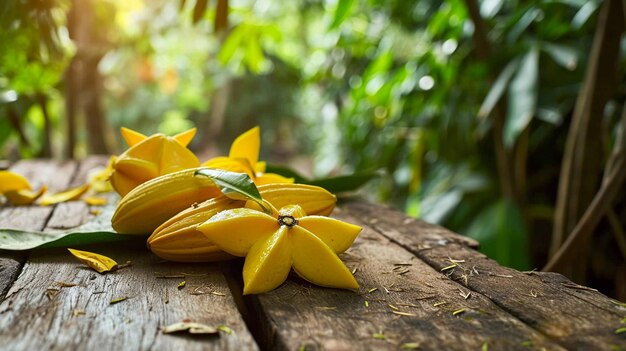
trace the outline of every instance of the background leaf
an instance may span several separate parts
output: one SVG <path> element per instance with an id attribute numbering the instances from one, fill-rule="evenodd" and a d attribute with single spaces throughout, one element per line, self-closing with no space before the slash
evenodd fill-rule
<path id="1" fill-rule="evenodd" d="M 504 200 L 500 200 L 482 212 L 474 221 L 466 234 L 480 242 L 480 251 L 484 253 L 504 266 L 511 267 L 520 270 L 526 270 L 530 269 L 530 265 L 528 239 L 528 233 L 522 216 L 519 210 L 512 202 Z"/>
<path id="2" fill-rule="evenodd" d="M 373 171 L 359 172 L 349 175 L 345 175 L 333 177 L 314 179 L 309 179 L 303 176 L 289 167 L 273 165 L 267 165 L 267 172 L 274 173 L 290 178 L 294 178 L 294 182 L 298 183 L 318 186 L 323 188 L 332 193 L 337 193 L 355 191 L 362 187 L 368 182 L 379 175 L 379 172 Z"/>
<path id="3" fill-rule="evenodd" d="M 539 52 L 536 46 L 534 47 L 522 58 L 520 66 L 509 87 L 508 100 L 509 101 L 504 131 L 504 137 L 505 145 L 510 148 L 514 145 L 517 137 L 528 125 L 536 111 L 538 94 L 537 90 L 539 70 Z"/>
<path id="4" fill-rule="evenodd" d="M 345 20 L 347 18 L 354 3 L 354 0 L 340 0 L 337 2 L 337 6 L 334 12 L 333 20 L 329 28 L 331 30 L 338 28 Z"/>
<path id="5" fill-rule="evenodd" d="M 484 118 L 488 116 L 491 112 L 506 90 L 513 75 L 519 67 L 519 60 L 515 59 L 510 62 L 503 70 L 498 77 L 491 87 L 489 91 L 479 110 L 478 115 L 480 118 Z"/>

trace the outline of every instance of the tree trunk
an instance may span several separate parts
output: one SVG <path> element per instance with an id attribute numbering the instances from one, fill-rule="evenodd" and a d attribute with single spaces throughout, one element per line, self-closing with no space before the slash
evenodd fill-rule
<path id="1" fill-rule="evenodd" d="M 618 80 L 621 76 L 617 74 L 621 35 L 624 30 L 624 17 L 621 0 L 606 0 L 603 5 L 598 20 L 598 24 L 583 87 L 577 101 L 569 132 L 561 170 L 555 216 L 555 222 L 551 248 L 551 257 L 555 254 L 579 221 L 593 199 L 599 186 L 602 167 L 603 153 L 601 142 L 602 130 L 601 126 L 605 104 L 617 88 Z M 589 238 L 587 237 L 579 241 L 569 256 L 577 258 L 568 265 L 561 265 L 559 271 L 576 281 L 583 283 L 588 262 Z"/>

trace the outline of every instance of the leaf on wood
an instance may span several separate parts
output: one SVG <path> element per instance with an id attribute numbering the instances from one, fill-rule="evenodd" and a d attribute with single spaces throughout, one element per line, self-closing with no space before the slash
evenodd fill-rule
<path id="1" fill-rule="evenodd" d="M 100 273 L 106 272 L 117 269 L 118 265 L 117 262 L 106 256 L 86 251 L 77 250 L 68 248 L 69 252 L 77 258 L 78 260 Z"/>
<path id="2" fill-rule="evenodd" d="M 117 201 L 117 194 L 109 194 L 110 198 L 107 205 L 99 208 L 101 212 L 100 214 L 89 218 L 89 220 L 80 226 L 57 231 L 28 231 L 5 228 L 0 228 L 0 250 L 10 250 L 14 251 L 27 250 L 42 247 L 50 248 L 55 247 L 63 247 L 78 246 L 88 244 L 132 240 L 138 240 L 137 236 L 117 234 L 113 229 L 111 225 L 111 219 L 114 212 Z"/>
<path id="3" fill-rule="evenodd" d="M 174 333 L 187 332 L 190 334 L 218 334 L 218 328 L 199 323 L 191 322 L 178 322 L 161 328 L 161 332 L 167 334 Z"/>

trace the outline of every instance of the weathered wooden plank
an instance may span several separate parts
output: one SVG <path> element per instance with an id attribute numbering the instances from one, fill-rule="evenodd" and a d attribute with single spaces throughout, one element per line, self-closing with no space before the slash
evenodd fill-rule
<path id="1" fill-rule="evenodd" d="M 294 350 L 303 347 L 308 350 L 318 349 L 329 350 L 368 350 L 397 349 L 401 347 L 417 347 L 424 350 L 479 350 L 485 345 L 490 350 L 525 350 L 529 345 L 556 350 L 563 349 L 552 343 L 544 336 L 502 310 L 482 295 L 474 292 L 468 295 L 469 290 L 456 283 L 417 258 L 412 254 L 366 226 L 351 249 L 341 256 L 349 268 L 356 270 L 355 275 L 361 286 L 359 293 L 314 286 L 294 276 L 279 288 L 269 293 L 245 297 L 252 315 L 258 318 L 254 322 L 262 347 L 267 349 Z M 357 220 L 345 213 L 336 212 L 335 216 L 353 222 Z"/>
<path id="2" fill-rule="evenodd" d="M 358 218 L 360 223 L 365 224 L 374 225 L 381 220 L 384 220 L 384 215 L 387 213 L 392 213 L 396 214 L 396 218 L 400 214 L 402 218 L 399 223 L 405 225 L 410 224 L 414 225 L 425 226 L 429 230 L 420 233 L 424 239 L 427 239 L 431 241 L 448 242 L 455 242 L 470 248 L 478 248 L 480 243 L 474 239 L 457 234 L 443 227 L 437 225 L 419 221 L 409 217 L 402 216 L 400 212 L 385 205 L 376 204 L 376 205 L 364 203 L 369 210 L 369 211 L 362 214 L 352 211 L 354 215 Z M 360 201 L 348 201 L 340 203 L 341 207 L 355 203 L 363 203 Z M 371 206 L 379 210 L 372 210 Z"/>
<path id="3" fill-rule="evenodd" d="M 60 203 L 56 205 L 52 214 L 46 224 L 46 230 L 50 230 L 67 229 L 76 227 L 86 222 L 96 214 L 98 206 L 89 206 L 83 201 L 69 201 L 71 202 Z M 106 156 L 93 156 L 78 162 L 76 172 L 68 179 L 69 183 L 66 187 L 71 188 L 81 186 L 88 183 L 88 175 L 95 170 L 105 166 L 108 160 Z"/>
<path id="4" fill-rule="evenodd" d="M 430 232 L 439 230 L 426 223 L 410 220 L 400 213 L 362 202 L 351 202 L 345 207 L 350 214 L 357 214 L 361 218 L 375 217 L 379 220 L 368 225 L 373 229 L 407 249 L 436 269 L 440 270 L 450 265 L 450 258 L 461 261 L 457 267 L 447 270 L 448 276 L 475 292 L 485 295 L 497 305 L 568 349 L 579 350 L 626 348 L 626 340 L 623 335 L 616 335 L 615 330 L 623 326 L 620 322 L 626 314 L 625 309 L 597 291 L 577 285 L 557 274 L 541 274 L 533 272 L 520 272 L 500 265 L 484 255 L 456 242 L 434 240 Z"/>
<path id="5" fill-rule="evenodd" d="M 35 190 L 46 184 L 50 191 L 59 191 L 68 187 L 69 181 L 76 169 L 75 162 L 58 162 L 47 160 L 24 160 L 14 164 L 10 169 L 26 177 Z M 0 227 L 28 230 L 43 230 L 53 211 L 53 207 L 27 206 L 7 206 L 0 207 Z M 17 278 L 23 263 L 26 258 L 26 253 L 0 252 L 0 300 L 4 297 L 13 281 Z"/>
<path id="6" fill-rule="evenodd" d="M 136 243 L 99 244 L 85 249 L 108 255 L 121 263 L 132 260 L 132 265 L 112 273 L 101 275 L 82 265 L 63 249 L 35 251 L 26 263 L 19 277 L 0 306 L 0 343 L 5 348 L 13 350 L 51 349 L 64 350 L 148 350 L 257 350 L 256 345 L 237 309 L 224 277 L 217 265 L 205 264 L 179 264 L 164 262 L 148 252 L 142 241 Z M 232 334 L 221 332 L 217 337 L 196 337 L 161 334 L 160 327 L 187 320 L 216 326 L 225 325 L 233 330 Z M 110 301 L 123 297 L 129 298 L 113 305 Z M 186 283 L 183 289 L 178 289 L 178 284 L 185 279 Z"/>

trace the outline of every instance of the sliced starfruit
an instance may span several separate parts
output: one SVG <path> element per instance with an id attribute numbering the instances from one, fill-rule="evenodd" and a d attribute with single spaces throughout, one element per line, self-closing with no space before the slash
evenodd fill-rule
<path id="1" fill-rule="evenodd" d="M 226 255 L 210 241 L 207 237 L 197 230 L 197 226 L 203 223 L 220 211 L 245 206 L 243 201 L 229 199 L 222 195 L 192 206 L 174 216 L 165 222 L 154 231 L 148 240 L 148 246 L 158 256 L 167 260 L 183 262 L 205 262 L 216 261 L 231 257 L 230 255 Z M 338 222 L 351 227 L 352 225 L 321 216 L 329 215 L 336 203 L 336 197 L 324 189 L 319 187 L 299 184 L 270 184 L 257 187 L 261 196 L 274 207 L 280 208 L 292 203 L 298 203 L 306 213 L 319 216 L 308 217 L 307 225 L 323 230 L 316 217 L 328 219 L 332 223 Z M 343 252 L 350 246 L 351 242 L 334 237 L 327 240 L 332 243 L 332 247 Z M 330 228 L 334 232 L 336 228 Z"/>
<path id="2" fill-rule="evenodd" d="M 298 205 L 290 205 L 281 208 L 276 217 L 248 208 L 238 208 L 220 212 L 198 227 L 201 232 L 223 250 L 233 255 L 246 257 L 243 270 L 244 286 L 244 294 L 261 293 L 275 289 L 285 280 L 291 267 L 303 278 L 315 284 L 327 287 L 350 289 L 358 289 L 358 284 L 348 269 L 339 258 L 331 245 L 327 240 L 335 236 L 342 237 L 342 241 L 354 241 L 358 233 L 356 226 L 348 225 L 344 226 L 333 223 L 326 226 L 322 223 L 316 223 L 315 230 L 334 231 L 318 236 L 300 225 L 307 217 Z M 343 243 L 337 247 L 346 247 Z"/>

